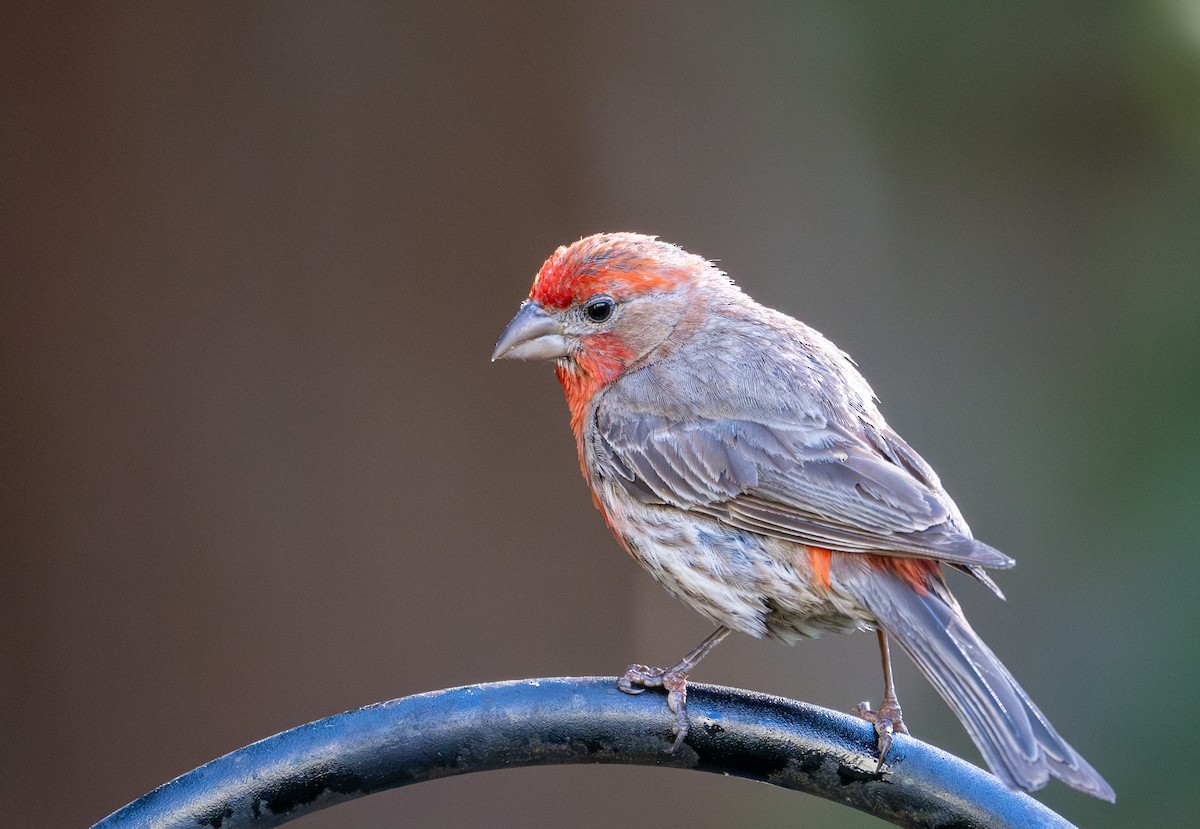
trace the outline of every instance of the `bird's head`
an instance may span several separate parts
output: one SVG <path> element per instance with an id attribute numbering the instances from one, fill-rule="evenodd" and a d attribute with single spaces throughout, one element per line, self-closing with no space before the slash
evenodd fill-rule
<path id="1" fill-rule="evenodd" d="M 697 326 L 704 313 L 705 286 L 730 285 L 727 277 L 709 262 L 657 238 L 631 233 L 607 233 L 586 237 L 570 245 L 559 247 L 540 269 L 528 298 L 498 341 L 491 359 L 555 360 L 562 383 L 585 383 L 578 393 L 592 393 L 653 352 L 678 341 Z"/>

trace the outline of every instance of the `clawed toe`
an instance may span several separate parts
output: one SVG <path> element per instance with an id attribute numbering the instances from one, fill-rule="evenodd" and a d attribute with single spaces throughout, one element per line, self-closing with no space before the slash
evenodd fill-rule
<path id="1" fill-rule="evenodd" d="M 876 772 L 881 771 L 888 753 L 892 745 L 894 733 L 908 734 L 908 730 L 903 721 L 901 708 L 895 698 L 883 702 L 878 710 L 872 710 L 866 701 L 860 703 L 854 710 L 855 715 L 873 724 L 877 735 L 877 748 L 879 756 Z"/>
<path id="2" fill-rule="evenodd" d="M 653 668 L 638 664 L 633 664 L 628 666 L 624 675 L 619 678 L 617 685 L 622 692 L 632 695 L 642 694 L 646 688 L 662 687 L 664 670 L 660 668 Z"/>
<path id="3" fill-rule="evenodd" d="M 668 709 L 674 714 L 673 732 L 676 737 L 667 753 L 673 753 L 679 749 L 688 735 L 689 727 L 686 710 L 687 678 L 696 665 L 705 655 L 731 632 L 730 628 L 720 626 L 670 669 L 654 668 L 638 664 L 629 665 L 624 675 L 618 679 L 617 686 L 622 692 L 633 695 L 641 694 L 646 688 L 664 688 L 667 692 Z"/>
<path id="4" fill-rule="evenodd" d="M 683 743 L 689 731 L 689 725 L 686 712 L 686 682 L 688 674 L 674 669 L 653 668 L 635 664 L 628 667 L 625 673 L 618 681 L 617 686 L 622 692 L 633 695 L 642 694 L 646 688 L 664 688 L 667 692 L 667 703 L 670 710 L 676 717 L 672 728 L 676 738 L 667 753 L 674 753 Z"/>

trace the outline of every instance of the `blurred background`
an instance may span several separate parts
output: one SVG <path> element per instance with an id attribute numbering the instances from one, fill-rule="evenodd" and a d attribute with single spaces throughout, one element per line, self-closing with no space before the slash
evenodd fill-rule
<path id="1" fill-rule="evenodd" d="M 1164 0 L 1107 4 L 794 4 L 456 3 L 31 4 L 5 14 L 0 108 L 0 451 L 0 771 L 9 825 L 83 827 L 174 776 L 265 735 L 367 703 L 462 683 L 539 676 L 618 673 L 631 660 L 670 665 L 709 631 L 707 622 L 667 597 L 612 541 L 580 478 L 562 396 L 548 365 L 488 364 L 491 348 L 552 248 L 601 229 L 651 232 L 721 263 L 750 294 L 819 328 L 859 361 L 892 424 L 937 468 L 979 537 L 1017 557 L 1020 566 L 998 576 L 1009 602 L 956 578 L 968 616 L 1064 734 L 1117 788 L 1115 808 L 1053 783 L 1037 796 L 1080 826 L 1178 825 L 1193 808 L 1200 650 L 1200 508 L 1200 3 Z M 866 827 L 882 823 L 846 808 L 746 781 L 656 769 L 577 767 L 477 774 L 378 795 L 304 819 L 304 827 L 629 824 Z M 735 635 L 705 662 L 696 677 L 847 709 L 880 693 L 874 637 L 859 635 L 784 647 Z M 905 659 L 897 676 L 908 722 L 919 737 L 980 763 L 960 724 Z"/>

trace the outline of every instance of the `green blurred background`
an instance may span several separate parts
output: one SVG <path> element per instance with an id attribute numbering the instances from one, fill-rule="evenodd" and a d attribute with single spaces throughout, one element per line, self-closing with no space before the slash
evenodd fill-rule
<path id="1" fill-rule="evenodd" d="M 1038 797 L 1080 826 L 1183 825 L 1194 820 L 1200 580 L 1200 3 L 875 4 L 309 3 L 31 5 L 7 11 L 2 40 L 0 283 L 2 502 L 0 604 L 0 768 L 8 826 L 83 826 L 205 760 L 287 727 L 370 702 L 463 683 L 530 676 L 615 673 L 632 661 L 669 664 L 708 632 L 705 621 L 667 598 L 612 542 L 579 477 L 562 397 L 548 367 L 488 363 L 491 347 L 553 247 L 598 230 L 647 231 L 719 261 L 752 296 L 810 322 L 857 358 L 892 424 L 935 465 L 979 536 L 1015 556 L 1020 566 L 999 576 L 1009 602 L 955 580 L 969 617 L 1064 734 L 1117 788 L 1115 808 L 1053 784 Z M 812 798 L 742 781 L 664 770 L 576 767 L 474 775 L 379 795 L 304 819 L 306 827 L 485 825 L 878 826 L 876 819 Z M 829 637 L 791 649 L 735 636 L 705 662 L 696 679 L 774 692 L 845 710 L 880 693 L 873 637 Z M 960 725 L 906 660 L 897 680 L 916 735 L 979 763 Z"/>

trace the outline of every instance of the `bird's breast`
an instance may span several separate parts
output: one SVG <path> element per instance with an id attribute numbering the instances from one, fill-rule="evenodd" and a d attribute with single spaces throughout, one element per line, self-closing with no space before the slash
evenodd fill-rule
<path id="1" fill-rule="evenodd" d="M 808 546 L 771 538 L 730 527 L 714 519 L 666 505 L 648 504 L 635 499 L 617 482 L 602 480 L 593 482 L 597 503 L 614 535 L 631 556 L 671 593 L 717 624 L 722 624 L 757 637 L 766 636 L 792 642 L 828 631 L 845 632 L 864 628 L 874 622 L 863 606 L 836 584 L 837 554 L 814 555 Z"/>

